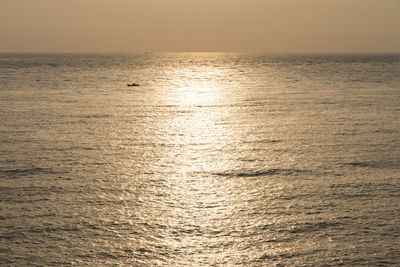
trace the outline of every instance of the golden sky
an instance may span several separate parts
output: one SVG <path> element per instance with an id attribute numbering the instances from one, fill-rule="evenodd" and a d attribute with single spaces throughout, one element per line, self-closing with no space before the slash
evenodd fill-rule
<path id="1" fill-rule="evenodd" d="M 198 52 L 225 52 L 297 53 L 352 52 L 400 52 L 400 0 L 196 0 L 13 0 L 0 0 L 0 52 L 145 52 L 179 51 Z"/>

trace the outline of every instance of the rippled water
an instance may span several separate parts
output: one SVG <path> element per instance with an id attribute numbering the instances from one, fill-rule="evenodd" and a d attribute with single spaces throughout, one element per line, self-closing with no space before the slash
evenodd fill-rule
<path id="1" fill-rule="evenodd" d="M 0 265 L 60 265 L 211 266 L 237 265 L 241 266 L 298 265 L 303 266 L 350 265 L 400 265 L 400 55 L 314 56 L 259 56 L 232 54 L 81 55 L 18 55 L 2 54 L 0 61 Z M 126 87 L 131 82 L 138 82 L 140 87 Z"/>

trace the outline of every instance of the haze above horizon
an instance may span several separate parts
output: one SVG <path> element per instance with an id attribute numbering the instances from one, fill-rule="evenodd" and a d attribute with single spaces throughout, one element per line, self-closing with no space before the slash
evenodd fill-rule
<path id="1" fill-rule="evenodd" d="M 131 53 L 148 51 L 157 52 L 246 52 L 269 53 L 400 53 L 400 1 L 394 0 L 300 0 L 250 0 L 245 2 L 237 0 L 197 1 L 172 0 L 168 1 L 156 0 L 141 1 L 131 0 L 74 0 L 70 1 L 54 0 L 0 0 L 0 52 L 104 52 Z"/>

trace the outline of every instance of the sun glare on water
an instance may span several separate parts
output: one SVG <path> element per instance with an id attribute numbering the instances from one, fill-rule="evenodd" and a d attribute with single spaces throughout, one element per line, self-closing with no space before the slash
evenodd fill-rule
<path id="1" fill-rule="evenodd" d="M 184 229 L 177 240 L 176 235 L 166 232 L 165 237 L 169 246 L 180 250 L 193 260 L 187 264 L 200 264 L 212 258 L 217 261 L 221 260 L 229 254 L 235 255 L 241 252 L 234 250 L 227 250 L 223 253 L 216 253 L 210 247 L 219 246 L 225 241 L 223 236 L 217 235 L 228 226 L 237 203 L 241 203 L 242 194 L 237 194 L 239 184 L 229 182 L 223 179 L 219 179 L 214 174 L 224 169 L 229 168 L 233 161 L 227 151 L 236 141 L 240 135 L 235 128 L 230 127 L 233 117 L 225 101 L 229 97 L 226 92 L 226 82 L 228 75 L 220 69 L 211 67 L 190 68 L 175 70 L 170 83 L 176 85 L 166 96 L 166 102 L 173 98 L 173 116 L 166 122 L 164 130 L 168 145 L 164 150 L 161 165 L 166 167 L 165 173 L 171 173 L 168 168 L 174 172 L 167 177 L 168 184 L 164 192 L 168 199 L 163 202 L 161 209 L 167 211 L 163 219 L 168 221 L 169 229 Z"/>

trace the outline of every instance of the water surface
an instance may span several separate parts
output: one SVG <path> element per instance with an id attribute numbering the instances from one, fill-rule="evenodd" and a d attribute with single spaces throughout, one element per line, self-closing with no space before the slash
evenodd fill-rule
<path id="1" fill-rule="evenodd" d="M 82 55 L 40 54 L 1 54 L 0 59 L 0 209 L 0 262 L 5 265 L 123 265 L 146 266 L 265 266 L 277 264 L 292 266 L 361 265 L 399 265 L 400 201 L 400 55 L 338 55 L 270 56 L 231 54 Z M 127 83 L 139 82 L 140 87 L 126 87 Z"/>

